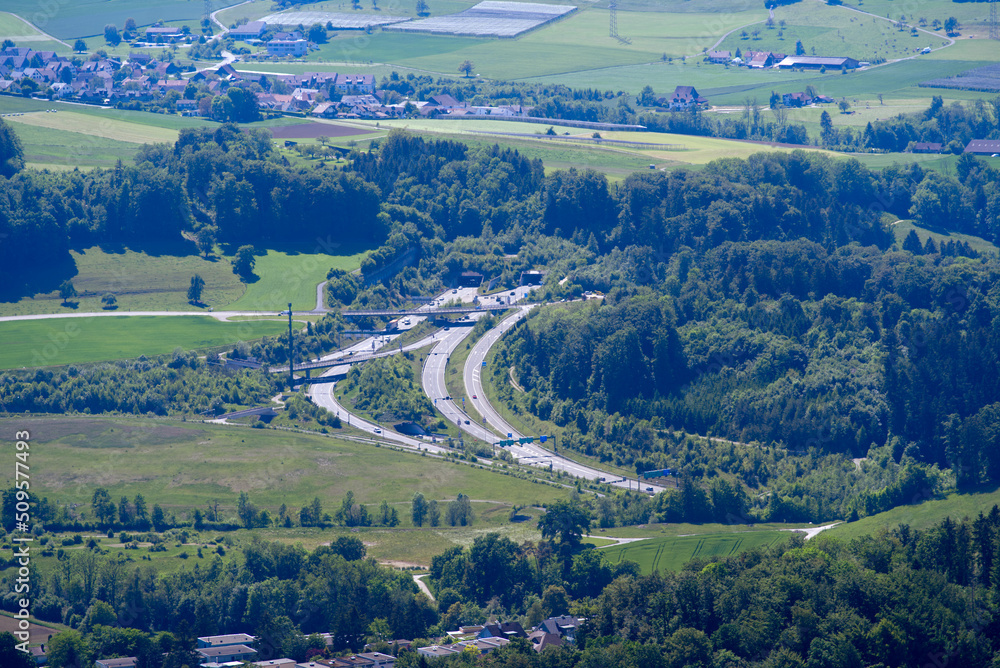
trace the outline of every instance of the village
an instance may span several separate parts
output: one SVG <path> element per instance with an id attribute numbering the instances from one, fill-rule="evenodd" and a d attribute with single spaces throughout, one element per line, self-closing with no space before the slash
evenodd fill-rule
<path id="1" fill-rule="evenodd" d="M 457 630 L 448 632 L 439 644 L 420 646 L 409 640 L 394 640 L 366 644 L 364 652 L 347 654 L 337 657 L 326 658 L 334 644 L 334 639 L 330 633 L 316 635 L 326 646 L 322 649 L 316 647 L 309 650 L 309 659 L 301 663 L 289 658 L 261 658 L 265 651 L 257 647 L 260 639 L 249 634 L 239 633 L 199 637 L 195 651 L 202 668 L 238 668 L 249 665 L 258 668 L 393 668 L 399 652 L 414 652 L 428 659 L 464 654 L 481 655 L 489 653 L 519 639 L 527 642 L 534 651 L 539 653 L 546 649 L 575 643 L 577 629 L 586 619 L 565 615 L 545 619 L 528 633 L 517 621 L 462 626 Z M 97 658 L 94 668 L 137 668 L 139 661 L 138 657 Z M 32 649 L 39 666 L 44 664 L 45 650 L 44 646 Z M 392 652 L 377 651 L 376 647 Z"/>
<path id="2" fill-rule="evenodd" d="M 525 117 L 531 108 L 520 106 L 474 106 L 448 95 L 438 95 L 422 101 L 407 100 L 392 92 L 377 90 L 374 75 L 331 72 L 309 72 L 299 75 L 270 75 L 241 72 L 228 63 L 213 69 L 189 72 L 168 59 L 159 59 L 147 52 L 134 52 L 124 59 L 96 55 L 79 63 L 51 51 L 35 51 L 26 47 L 8 46 L 0 52 L 0 92 L 40 99 L 65 100 L 129 109 L 181 114 L 187 116 L 212 116 L 212 99 L 235 87 L 254 93 L 258 107 L 263 113 L 298 114 L 326 118 L 391 118 L 407 116 L 431 117 L 442 114 L 459 116 Z"/>

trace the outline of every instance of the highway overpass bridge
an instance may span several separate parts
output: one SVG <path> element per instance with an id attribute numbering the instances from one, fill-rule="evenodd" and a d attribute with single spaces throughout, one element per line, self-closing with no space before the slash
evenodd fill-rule
<path id="1" fill-rule="evenodd" d="M 488 311 L 492 312 L 509 310 L 512 306 L 505 303 L 496 303 L 494 304 L 485 304 L 474 307 L 445 307 L 430 309 L 393 310 L 389 309 L 379 310 L 351 311 L 343 310 L 341 314 L 346 318 L 375 317 L 400 317 L 411 316 L 434 317 L 443 315 L 466 314 Z"/>

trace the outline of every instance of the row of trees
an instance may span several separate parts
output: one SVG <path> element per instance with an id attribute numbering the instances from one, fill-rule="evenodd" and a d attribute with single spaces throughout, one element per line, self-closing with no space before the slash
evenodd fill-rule
<path id="1" fill-rule="evenodd" d="M 437 591 L 437 606 L 417 591 L 411 577 L 364 560 L 364 548 L 356 537 L 343 537 L 313 551 L 254 539 L 242 546 L 242 558 L 224 567 L 219 559 L 192 569 L 156 576 L 148 569 L 88 550 L 77 551 L 33 580 L 37 608 L 47 610 L 43 619 L 62 614 L 76 630 L 59 633 L 49 641 L 49 663 L 56 668 L 90 664 L 96 656 L 135 655 L 148 668 L 167 668 L 189 661 L 196 636 L 241 631 L 260 636 L 259 657 L 304 659 L 323 653 L 323 643 L 308 634 L 331 632 L 335 649 L 358 648 L 367 639 L 421 638 L 485 619 L 484 613 L 536 623 L 545 616 L 570 613 L 586 618 L 573 645 L 540 653 L 518 640 L 486 657 L 463 656 L 445 660 L 442 665 L 569 667 L 614 665 L 673 668 L 756 665 L 809 666 L 919 666 L 936 656 L 970 668 L 989 668 L 1000 658 L 995 595 L 1000 579 L 1000 508 L 958 521 L 948 519 L 920 531 L 905 525 L 845 542 L 819 536 L 808 543 L 796 536 L 771 548 L 750 550 L 733 557 L 693 560 L 678 572 L 643 574 L 628 561 L 611 568 L 593 548 L 562 550 L 587 528 L 573 503 L 550 506 L 541 543 L 519 545 L 494 532 L 478 536 L 468 548 L 454 547 L 433 558 L 430 578 Z M 400 653 L 399 666 L 423 665 L 418 654 Z M 0 658 L 8 655 L 10 640 L 0 637 Z M 17 604 L 7 595 L 4 606 Z"/>

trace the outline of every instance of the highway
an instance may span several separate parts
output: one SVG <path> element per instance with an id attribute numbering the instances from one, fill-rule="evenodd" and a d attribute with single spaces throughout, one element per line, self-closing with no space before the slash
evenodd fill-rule
<path id="1" fill-rule="evenodd" d="M 503 419 L 487 400 L 482 383 L 483 364 L 491 347 L 518 322 L 525 317 L 532 307 L 522 307 L 514 314 L 507 317 L 480 339 L 470 351 L 463 372 L 466 393 L 475 409 L 504 440 L 526 436 L 540 436 L 519 433 Z M 505 446 L 519 463 L 565 471 L 569 475 L 590 480 L 603 480 L 617 487 L 633 489 L 652 489 L 654 493 L 665 491 L 663 487 L 644 481 L 635 482 L 574 462 L 543 447 L 537 443 Z"/>
<path id="2" fill-rule="evenodd" d="M 355 414 L 351 413 L 338 402 L 333 394 L 336 383 L 310 385 L 307 389 L 307 393 L 317 405 L 325 408 L 341 418 L 344 423 L 354 428 L 371 434 L 377 438 L 382 438 L 410 448 L 441 454 L 448 453 L 449 449 L 441 447 L 427 441 L 403 435 L 390 429 L 363 419 Z M 374 339 L 366 339 L 341 352 L 346 353 L 352 350 L 369 350 Z M 344 372 L 343 367 L 333 367 L 323 375 L 330 375 Z M 430 342 L 429 338 L 406 347 L 406 349 L 426 345 Z"/>
<path id="3" fill-rule="evenodd" d="M 355 428 L 404 446 L 440 454 L 451 453 L 450 449 L 436 445 L 432 441 L 419 439 L 401 434 L 390 428 L 386 428 L 366 420 L 350 412 L 337 401 L 334 395 L 335 383 L 310 385 L 306 392 L 316 404 L 323 407 L 337 415 L 346 423 Z M 397 333 L 369 337 L 348 348 L 319 358 L 324 362 L 351 357 L 360 353 L 372 353 L 382 348 L 388 353 L 391 348 L 392 342 L 409 329 L 418 325 L 424 318 L 419 316 L 411 316 L 409 326 L 400 321 Z M 453 338 L 460 335 L 464 338 L 471 332 L 471 328 L 463 327 L 429 336 L 402 347 L 403 351 L 415 350 L 436 343 L 440 345 L 442 338 L 441 334 L 451 334 Z M 476 288 L 467 288 L 444 293 L 435 301 L 440 302 L 451 299 L 458 299 L 471 302 L 476 295 Z M 346 372 L 348 364 L 331 367 L 323 376 L 342 374 Z M 432 303 L 419 308 L 424 311 L 432 310 L 436 304 Z M 392 352 L 400 352 L 399 347 Z"/>

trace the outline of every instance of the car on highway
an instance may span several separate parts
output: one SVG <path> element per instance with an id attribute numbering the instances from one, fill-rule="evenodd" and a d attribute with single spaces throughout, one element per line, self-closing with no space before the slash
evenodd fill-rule
<path id="1" fill-rule="evenodd" d="M 374 431 L 375 434 L 381 434 L 382 432 L 383 431 L 379 428 L 375 428 Z"/>
<path id="2" fill-rule="evenodd" d="M 464 423 L 467 425 L 471 424 L 470 423 L 470 421 L 468 420 L 464 420 Z"/>
<path id="3" fill-rule="evenodd" d="M 648 492 L 652 492 L 655 490 L 651 487 L 646 487 L 646 491 Z"/>
<path id="4" fill-rule="evenodd" d="M 473 399 L 477 399 L 478 398 L 477 395 L 474 394 L 472 397 Z"/>

